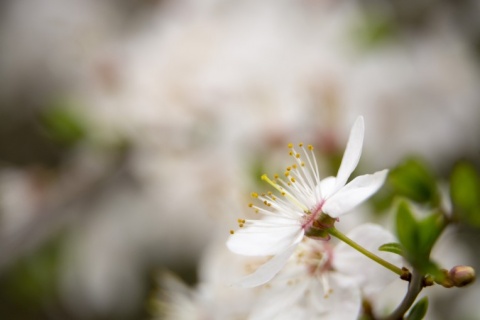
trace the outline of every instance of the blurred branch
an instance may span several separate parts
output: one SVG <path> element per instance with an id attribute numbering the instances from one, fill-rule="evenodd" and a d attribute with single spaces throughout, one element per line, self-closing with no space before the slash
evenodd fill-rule
<path id="1" fill-rule="evenodd" d="M 46 241 L 63 227 L 74 215 L 78 211 L 72 209 L 79 206 L 93 203 L 101 195 L 103 190 L 128 174 L 126 166 L 128 159 L 128 152 L 120 152 L 106 170 L 92 174 L 85 174 L 80 177 L 74 177 L 75 182 L 71 182 L 72 178 L 68 172 L 63 173 L 62 179 L 71 180 L 63 186 L 61 180 L 59 184 L 61 188 L 60 195 L 56 194 L 54 199 L 49 199 L 50 203 L 33 214 L 33 218 L 22 229 L 11 236 L 1 239 L 0 244 L 0 273 L 14 263 L 20 258 Z"/>

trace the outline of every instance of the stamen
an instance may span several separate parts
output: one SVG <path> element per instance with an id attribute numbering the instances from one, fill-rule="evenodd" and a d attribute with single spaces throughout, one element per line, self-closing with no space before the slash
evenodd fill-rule
<path id="1" fill-rule="evenodd" d="M 308 208 L 297 200 L 296 198 L 289 193 L 286 192 L 285 189 L 280 186 L 276 183 L 269 179 L 268 176 L 265 174 L 261 176 L 261 179 L 267 182 L 276 189 L 284 196 L 285 196 L 293 203 L 299 207 L 303 210 L 308 210 Z"/>

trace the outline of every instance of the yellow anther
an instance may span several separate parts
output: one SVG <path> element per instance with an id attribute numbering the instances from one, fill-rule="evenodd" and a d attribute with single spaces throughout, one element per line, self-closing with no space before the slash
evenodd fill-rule
<path id="1" fill-rule="evenodd" d="M 303 143 L 299 143 L 298 145 L 299 147 L 303 147 Z"/>
<path id="2" fill-rule="evenodd" d="M 253 198 L 258 198 L 258 193 L 254 192 L 252 192 L 251 195 Z"/>
<path id="3" fill-rule="evenodd" d="M 265 199 L 263 203 L 266 205 L 268 205 L 268 203 Z"/>
<path id="4" fill-rule="evenodd" d="M 293 156 L 294 153 L 291 151 L 289 153 L 290 156 Z"/>
<path id="5" fill-rule="evenodd" d="M 272 195 L 272 200 L 274 200 L 275 202 L 276 198 L 276 197 Z"/>
<path id="6" fill-rule="evenodd" d="M 294 165 L 293 163 L 292 168 L 297 169 L 297 165 L 295 163 Z"/>
<path id="7" fill-rule="evenodd" d="M 230 234 L 233 235 L 235 233 L 234 230 L 230 230 Z"/>
<path id="8" fill-rule="evenodd" d="M 274 174 L 274 179 L 278 179 L 279 177 L 279 175 L 278 174 Z"/>
<path id="9" fill-rule="evenodd" d="M 290 186 L 292 185 L 291 182 L 288 182 L 287 185 Z"/>
<path id="10" fill-rule="evenodd" d="M 252 208 L 250 207 L 253 207 L 253 205 L 254 204 L 250 203 L 249 202 L 248 207 Z"/>
<path id="11" fill-rule="evenodd" d="M 293 143 L 288 143 L 288 148 L 293 148 Z"/>
<path id="12" fill-rule="evenodd" d="M 291 182 L 295 183 L 296 182 L 295 178 L 292 177 L 290 180 Z"/>
<path id="13" fill-rule="evenodd" d="M 239 223 L 239 227 L 241 228 L 245 225 L 243 223 Z"/>
<path id="14" fill-rule="evenodd" d="M 286 169 L 287 171 L 291 171 L 291 167 L 287 167 Z"/>
<path id="15" fill-rule="evenodd" d="M 259 212 L 259 210 L 257 209 L 255 209 L 255 213 L 258 214 Z"/>
<path id="16" fill-rule="evenodd" d="M 290 173 L 287 171 L 283 174 L 288 177 Z"/>
<path id="17" fill-rule="evenodd" d="M 295 154 L 295 156 L 297 159 L 300 158 L 300 154 L 296 153 L 298 154 Z"/>
<path id="18" fill-rule="evenodd" d="M 305 165 L 305 163 L 303 162 L 301 162 L 301 166 L 304 167 Z"/>
<path id="19" fill-rule="evenodd" d="M 273 194 L 271 193 L 273 192 L 269 191 L 266 193 L 270 196 Z"/>
<path id="20" fill-rule="evenodd" d="M 285 192 L 281 192 L 281 195 L 284 196 L 287 194 Z"/>
<path id="21" fill-rule="evenodd" d="M 311 145 L 308 145 L 308 149 L 311 151 L 315 148 Z"/>

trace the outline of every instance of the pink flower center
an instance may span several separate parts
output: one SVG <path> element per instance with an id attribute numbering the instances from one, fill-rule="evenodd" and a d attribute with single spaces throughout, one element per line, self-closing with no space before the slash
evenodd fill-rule
<path id="1" fill-rule="evenodd" d="M 326 200 L 322 199 L 313 209 L 310 213 L 306 215 L 303 222 L 301 226 L 305 231 L 306 232 L 311 228 L 314 222 L 322 213 L 322 208 Z"/>

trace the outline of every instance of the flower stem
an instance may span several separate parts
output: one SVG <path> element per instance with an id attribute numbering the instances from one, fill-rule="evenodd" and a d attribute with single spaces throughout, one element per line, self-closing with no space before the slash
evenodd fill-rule
<path id="1" fill-rule="evenodd" d="M 394 265 L 374 254 L 363 247 L 349 238 L 334 227 L 332 227 L 327 229 L 327 232 L 331 235 L 339 239 L 366 256 L 376 262 L 395 273 L 401 276 L 405 273 L 400 268 Z"/>

